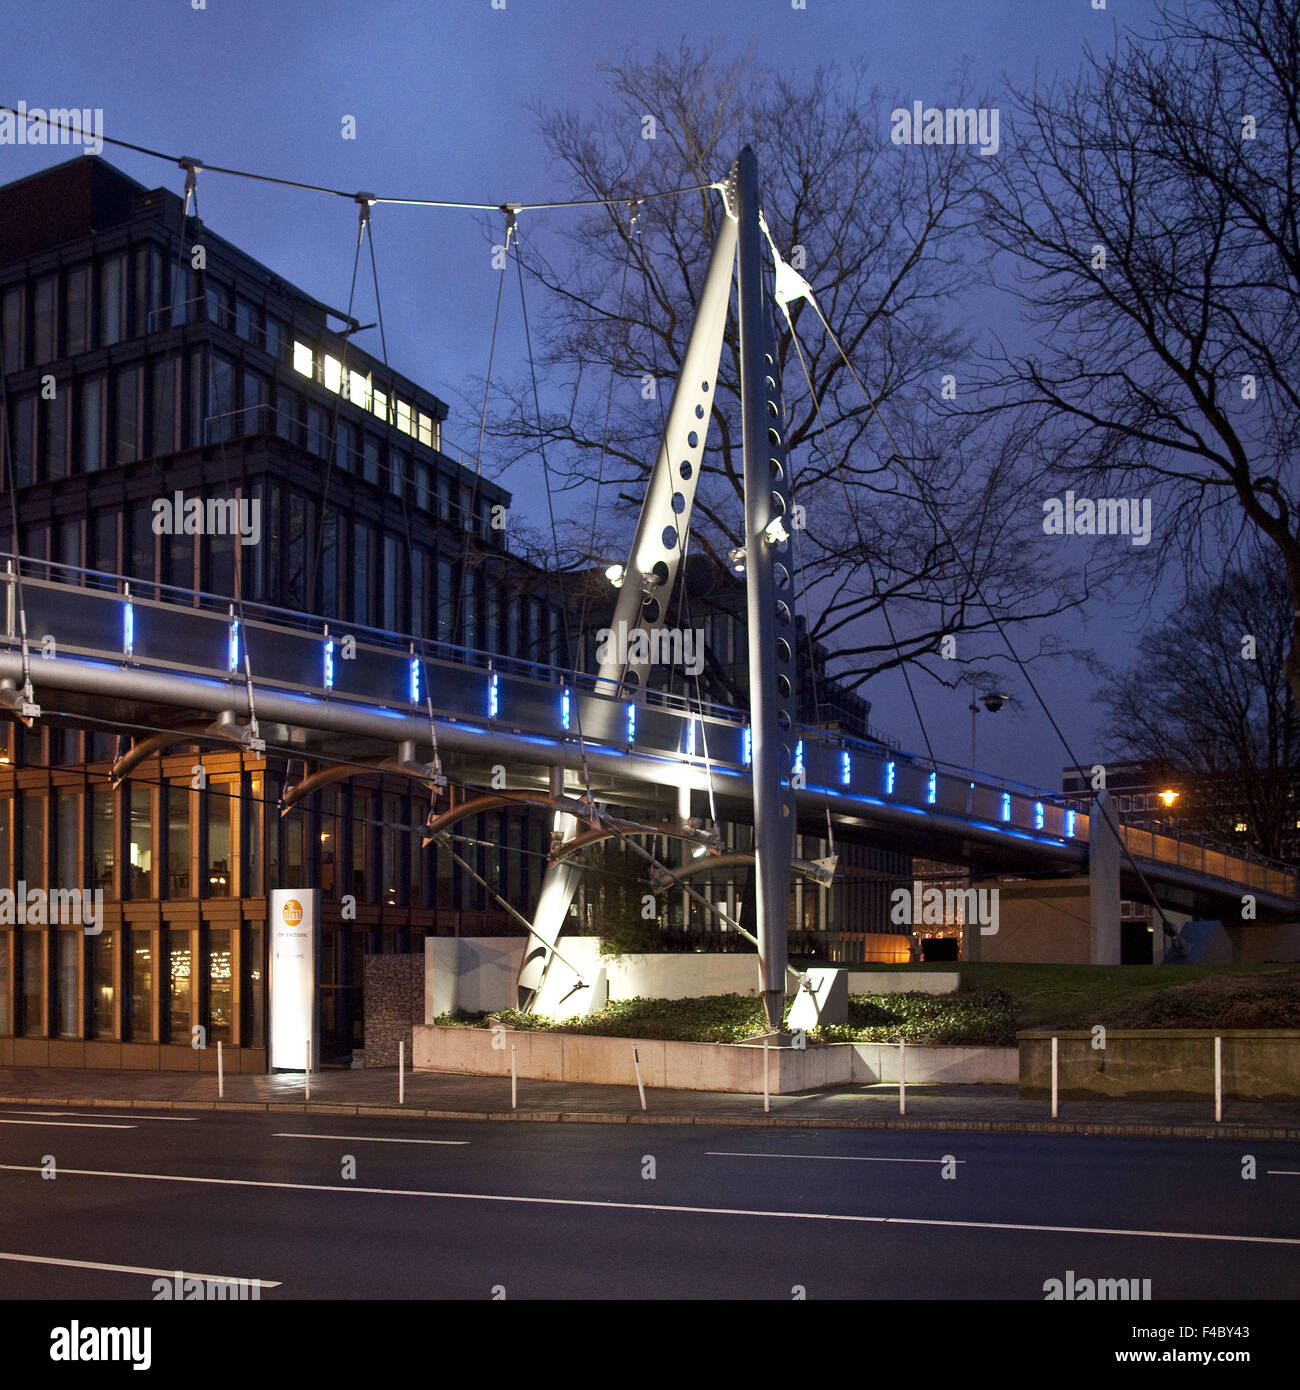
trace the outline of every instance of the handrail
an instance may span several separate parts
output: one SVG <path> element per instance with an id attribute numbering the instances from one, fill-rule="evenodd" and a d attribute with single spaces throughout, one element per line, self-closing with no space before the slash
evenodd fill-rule
<path id="1" fill-rule="evenodd" d="M 286 626 L 321 637 L 351 635 L 405 656 L 413 651 L 421 658 L 502 671 L 553 686 L 563 685 L 579 692 L 605 694 L 608 683 L 595 674 L 407 634 L 400 634 L 256 601 L 245 601 L 241 620 L 247 625 Z M 231 598 L 157 581 L 139 579 L 50 560 L 0 551 L 5 573 L 12 585 L 16 573 L 31 570 L 58 571 L 60 575 L 82 577 L 66 586 L 125 595 L 128 584 L 143 592 L 130 593 L 133 604 L 197 608 L 208 616 L 226 619 L 231 611 Z M 859 735 L 831 733 L 819 727 L 799 725 L 799 736 L 828 747 L 861 751 L 878 758 L 901 759 L 918 768 L 931 768 L 988 790 L 1008 792 L 1063 810 L 1080 799 L 1077 793 L 1067 796 L 935 759 L 919 757 Z M 1206 874 L 1206 854 L 1221 855 L 1224 860 L 1293 879 L 1294 867 L 1243 847 L 1222 844 L 1199 835 L 1166 834 L 1157 824 L 1143 825 L 1120 819 L 1121 831 L 1151 836 L 1150 856 L 1154 861 L 1184 865 L 1183 845 L 1199 851 L 1200 871 Z M 614 697 L 674 711 L 692 718 L 711 718 L 745 728 L 748 724 L 748 711 L 712 703 L 694 704 L 682 695 L 640 687 Z M 31 579 L 32 584 L 60 583 L 49 579 Z M 153 592 L 167 594 L 168 598 L 145 597 Z M 1237 875 L 1234 881 L 1250 882 L 1250 876 Z M 1172 847 L 1172 856 L 1161 852 L 1161 846 Z"/>

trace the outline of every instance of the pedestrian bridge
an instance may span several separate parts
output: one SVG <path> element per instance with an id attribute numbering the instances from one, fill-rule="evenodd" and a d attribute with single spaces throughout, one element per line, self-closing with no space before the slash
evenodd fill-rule
<path id="1" fill-rule="evenodd" d="M 95 719 L 135 734 L 142 727 L 175 732 L 175 742 L 209 738 L 309 759 L 315 754 L 427 776 L 432 770 L 415 757 L 436 754 L 456 781 L 487 787 L 499 768 L 512 789 L 554 788 L 551 768 L 569 769 L 568 787 L 589 789 L 596 800 L 679 818 L 683 790 L 712 794 L 720 818 L 746 822 L 752 814 L 748 712 L 649 690 L 619 691 L 594 676 L 294 612 L 27 558 L 0 555 L 0 699 L 21 718 L 28 674 L 39 719 Z M 817 727 L 790 730 L 799 830 L 823 836 L 828 810 L 838 838 L 969 866 L 976 872 L 1048 877 L 1086 870 L 1091 819 L 1060 796 Z M 1156 829 L 1122 822 L 1121 839 L 1158 896 L 1172 894 L 1207 915 L 1240 914 L 1241 895 L 1253 894 L 1260 918 L 1296 920 L 1296 876 L 1287 866 Z M 1136 874 L 1124 863 L 1125 891 L 1136 897 Z M 29 653 L 24 663 L 23 617 Z"/>

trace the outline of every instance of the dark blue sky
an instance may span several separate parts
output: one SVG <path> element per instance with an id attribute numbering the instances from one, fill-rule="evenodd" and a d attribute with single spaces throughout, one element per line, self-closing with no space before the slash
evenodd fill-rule
<path id="1" fill-rule="evenodd" d="M 866 60 L 869 80 L 888 95 L 878 114 L 884 142 L 894 101 L 944 105 L 964 69 L 967 89 L 1000 100 L 1007 87 L 1076 71 L 1084 43 L 1109 47 L 1118 25 L 1148 25 L 1153 0 L 1109 0 L 1105 11 L 1086 0 L 812 0 L 800 11 L 784 0 L 508 0 L 500 10 L 486 0 L 211 0 L 197 12 L 188 0 L 52 0 L 8 18 L 0 62 L 0 103 L 103 108 L 106 134 L 208 162 L 384 195 L 497 203 L 541 201 L 568 194 L 537 133 L 533 103 L 595 109 L 604 87 L 597 63 L 617 59 L 633 44 L 647 57 L 656 47 L 723 40 L 734 55 L 753 41 L 762 60 L 797 75 L 827 63 Z M 476 415 L 464 394 L 485 369 L 496 281 L 477 213 L 376 207 L 374 229 L 390 358 L 395 367 L 437 391 L 453 406 L 446 438 L 473 449 Z M 201 176 L 199 210 L 209 226 L 326 303 L 346 304 L 357 215 L 350 202 L 210 174 Z M 1025 704 L 980 719 L 980 765 L 1054 788 L 1065 755 L 1017 676 L 1006 684 Z M 1064 661 L 1038 675 L 1052 708 L 1086 757 L 1094 748 L 1089 672 Z M 922 705 L 938 755 L 965 763 L 969 735 L 965 696 L 930 690 Z M 1123 660 L 1144 615 L 1097 605 L 1085 629 L 1071 624 L 1066 641 L 1094 645 L 1108 661 Z M 901 680 L 886 677 L 865 690 L 874 705 L 872 721 L 912 748 L 922 743 Z M 105 156 L 145 185 L 183 188 L 183 173 L 166 163 L 108 147 Z M 67 159 L 70 150 L 0 147 L 0 183 Z M 497 371 L 517 379 L 527 363 L 517 312 L 504 317 Z M 356 313 L 374 319 L 368 279 L 362 281 Z M 356 117 L 357 139 L 341 139 L 343 116 Z M 518 493 L 530 482 L 515 470 L 502 481 Z M 532 216 L 559 220 L 573 215 L 559 211 Z M 538 290 L 531 312 L 545 310 Z"/>

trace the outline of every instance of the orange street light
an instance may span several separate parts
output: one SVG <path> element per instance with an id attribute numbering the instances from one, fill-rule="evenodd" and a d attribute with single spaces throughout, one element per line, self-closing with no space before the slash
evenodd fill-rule
<path id="1" fill-rule="evenodd" d="M 1172 807 L 1173 803 L 1179 798 L 1180 793 L 1175 790 L 1167 789 L 1159 793 L 1160 799 L 1166 808 Z"/>

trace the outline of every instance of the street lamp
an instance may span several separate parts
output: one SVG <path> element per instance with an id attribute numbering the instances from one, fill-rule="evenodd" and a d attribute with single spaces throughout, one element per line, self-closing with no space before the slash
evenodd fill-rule
<path id="1" fill-rule="evenodd" d="M 969 769 L 974 770 L 976 758 L 976 717 L 977 713 L 975 677 L 970 678 L 971 690 L 971 701 L 969 708 L 971 718 L 970 731 L 970 750 Z M 997 713 L 1007 704 L 1011 697 L 1009 694 L 991 690 L 978 698 L 988 713 Z"/>

